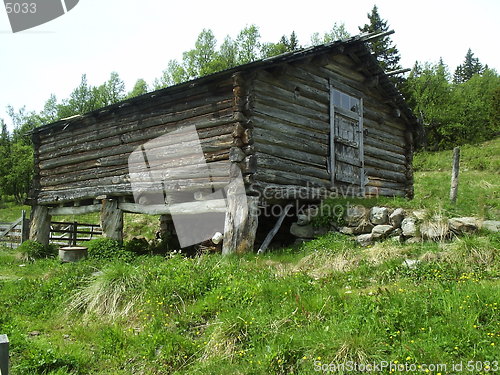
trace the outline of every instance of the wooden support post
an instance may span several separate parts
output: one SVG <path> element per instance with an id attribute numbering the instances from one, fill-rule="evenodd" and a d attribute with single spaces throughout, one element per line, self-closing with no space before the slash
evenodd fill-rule
<path id="1" fill-rule="evenodd" d="M 230 184 L 227 193 L 227 208 L 224 231 L 224 238 L 222 254 L 226 255 L 234 253 L 241 254 L 246 252 L 253 251 L 258 222 L 258 197 L 246 196 L 245 189 L 241 189 L 238 183 Z"/>
<path id="2" fill-rule="evenodd" d="M 46 245 L 49 243 L 51 218 L 48 207 L 42 206 L 34 206 L 32 210 L 30 224 L 30 233 L 29 238 L 42 244 Z"/>
<path id="3" fill-rule="evenodd" d="M 121 243 L 123 240 L 123 212 L 118 206 L 118 199 L 104 199 L 102 203 L 101 214 L 101 225 L 104 237 L 109 238 L 115 239 Z"/>
<path id="4" fill-rule="evenodd" d="M 453 163 L 451 180 L 450 199 L 451 203 L 456 203 L 457 197 L 458 187 L 459 169 L 460 153 L 460 149 L 459 147 L 455 147 L 453 151 Z"/>
<path id="5" fill-rule="evenodd" d="M 0 375 L 8 375 L 9 373 L 9 341 L 7 335 L 2 334 L 1 336 L 0 334 Z"/>

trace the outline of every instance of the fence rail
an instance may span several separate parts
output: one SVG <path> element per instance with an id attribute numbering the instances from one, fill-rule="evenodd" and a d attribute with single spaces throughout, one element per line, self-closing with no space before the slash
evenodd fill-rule
<path id="1" fill-rule="evenodd" d="M 81 245 L 86 242 L 102 236 L 102 230 L 100 225 L 74 222 L 51 222 L 49 242 L 53 244 L 71 246 Z M 0 245 L 12 248 L 17 248 L 20 244 L 28 239 L 29 233 L 29 222 L 24 211 L 23 212 L 21 218 L 12 223 L 0 223 Z"/>
<path id="2" fill-rule="evenodd" d="M 102 236 L 102 231 L 100 225 L 94 224 L 89 224 L 74 222 L 70 223 L 66 222 L 51 222 L 50 242 L 54 244 L 61 245 L 75 246 L 96 238 Z"/>

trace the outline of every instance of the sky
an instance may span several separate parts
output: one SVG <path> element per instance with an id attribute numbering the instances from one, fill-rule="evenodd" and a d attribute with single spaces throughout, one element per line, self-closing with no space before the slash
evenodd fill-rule
<path id="1" fill-rule="evenodd" d="M 131 90 L 137 79 L 143 78 L 151 85 L 162 73 L 170 59 L 180 59 L 183 52 L 193 47 L 197 36 L 203 28 L 212 29 L 218 41 L 222 42 L 226 34 L 235 37 L 245 25 L 255 24 L 260 28 L 261 42 L 277 42 L 281 36 L 295 31 L 302 45 L 307 45 L 313 32 L 325 33 L 336 23 L 344 23 L 349 33 L 358 34 L 358 27 L 368 22 L 367 15 L 376 3 L 382 17 L 396 33 L 391 37 L 401 53 L 401 65 L 410 69 L 418 61 L 437 62 L 441 56 L 452 72 L 464 59 L 469 47 L 482 63 L 500 72 L 500 51 L 498 40 L 500 21 L 500 0 L 455 1 L 353 0 L 348 1 L 328 0 L 309 0 L 304 2 L 259 0 L 241 2 L 225 0 L 218 1 L 104 0 L 80 0 L 76 7 L 61 17 L 32 29 L 12 34 L 6 11 L 0 7 L 0 115 L 12 131 L 12 125 L 5 108 L 10 105 L 17 109 L 25 106 L 29 110 L 40 111 L 51 94 L 55 94 L 58 100 L 68 97 L 72 90 L 80 84 L 82 74 L 86 74 L 90 85 L 99 85 L 108 79 L 111 72 L 116 71 L 126 83 L 127 90 Z"/>

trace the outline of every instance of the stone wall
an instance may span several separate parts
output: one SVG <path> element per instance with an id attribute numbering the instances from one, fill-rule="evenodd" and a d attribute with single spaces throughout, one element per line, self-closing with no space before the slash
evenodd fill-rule
<path id="1" fill-rule="evenodd" d="M 456 236 L 474 233 L 481 229 L 497 232 L 500 230 L 500 221 L 483 220 L 473 217 L 458 217 L 449 219 L 439 215 L 432 215 L 425 210 L 406 210 L 402 208 L 377 207 L 367 208 L 360 205 L 355 206 L 348 206 L 344 216 L 345 226 L 334 229 L 346 235 L 355 236 L 357 242 L 363 246 L 367 246 L 377 241 L 389 238 L 399 242 L 413 243 L 424 241 L 440 241 L 450 239 Z M 301 240 L 314 238 L 332 230 L 332 228 L 315 228 L 311 222 L 316 212 L 313 208 L 297 216 L 297 222 L 292 224 L 289 232 Z"/>

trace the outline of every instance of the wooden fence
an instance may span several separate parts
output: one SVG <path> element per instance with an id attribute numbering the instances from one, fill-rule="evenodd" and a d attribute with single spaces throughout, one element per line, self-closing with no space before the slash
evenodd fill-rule
<path id="1" fill-rule="evenodd" d="M 70 223 L 66 222 L 51 222 L 50 239 L 50 243 L 58 245 L 66 245 L 71 246 L 82 245 L 83 243 L 102 236 L 102 230 L 99 224 L 87 224 L 75 222 Z"/>
<path id="2" fill-rule="evenodd" d="M 88 241 L 102 236 L 102 230 L 99 224 L 89 224 L 74 222 L 51 222 L 50 237 L 50 243 L 58 245 L 72 246 L 81 245 Z M 25 210 L 19 219 L 12 223 L 0 223 L 0 246 L 2 245 L 11 248 L 17 248 L 20 244 L 28 239 L 29 235 L 29 221 L 26 217 Z"/>
<path id="3" fill-rule="evenodd" d="M 12 223 L 0 223 L 0 245 L 12 248 L 16 248 L 23 242 L 28 239 L 29 233 L 29 221 L 26 217 L 26 213 L 23 209 L 22 215 L 19 219 Z"/>

